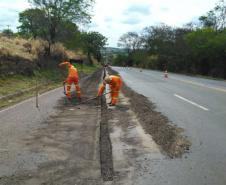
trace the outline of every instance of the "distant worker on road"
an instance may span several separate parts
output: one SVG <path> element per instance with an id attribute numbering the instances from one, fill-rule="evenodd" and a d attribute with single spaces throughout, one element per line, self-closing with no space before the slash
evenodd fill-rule
<path id="1" fill-rule="evenodd" d="M 98 96 L 101 96 L 103 93 L 105 89 L 106 84 L 109 84 L 111 92 L 111 101 L 109 105 L 111 106 L 115 106 L 118 100 L 119 92 L 122 86 L 122 81 L 120 77 L 115 75 L 110 75 L 105 77 L 103 82 L 99 88 L 98 92 Z"/>
<path id="2" fill-rule="evenodd" d="M 71 85 L 74 83 L 75 84 L 76 92 L 78 99 L 81 100 L 81 92 L 79 84 L 79 78 L 77 69 L 73 66 L 71 62 L 65 61 L 61 63 L 60 62 L 59 67 L 61 67 L 66 66 L 68 69 L 68 76 L 66 80 L 64 81 L 67 83 L 66 94 L 67 97 L 70 101 L 72 97 L 71 96 Z"/>

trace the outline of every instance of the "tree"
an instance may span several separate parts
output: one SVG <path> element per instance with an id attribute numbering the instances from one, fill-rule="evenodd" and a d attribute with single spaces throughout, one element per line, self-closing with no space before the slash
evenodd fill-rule
<path id="1" fill-rule="evenodd" d="M 81 33 L 80 32 L 78 29 L 78 26 L 74 23 L 70 21 L 62 21 L 59 25 L 59 27 L 62 29 L 58 29 L 56 33 L 56 40 L 64 43 L 67 45 L 71 45 L 72 47 L 73 43 L 71 42 L 75 42 L 75 38 L 78 36 L 76 35 Z"/>
<path id="2" fill-rule="evenodd" d="M 127 66 L 128 64 L 127 65 L 128 56 L 124 54 L 120 53 L 118 54 L 117 54 L 113 61 L 113 65 L 118 66 Z"/>
<path id="3" fill-rule="evenodd" d="M 12 37 L 14 34 L 12 30 L 8 28 L 9 29 L 4 29 L 2 32 L 3 35 L 8 37 Z"/>
<path id="4" fill-rule="evenodd" d="M 130 54 L 140 48 L 142 44 L 140 36 L 135 32 L 129 32 L 124 34 L 120 37 L 120 38 L 118 42 L 118 46 L 123 48 L 127 50 L 128 54 Z"/>
<path id="5" fill-rule="evenodd" d="M 65 22 L 72 22 L 76 23 L 81 22 L 88 22 L 90 19 L 89 11 L 92 4 L 93 0 L 30 0 L 36 7 L 45 12 L 45 16 L 47 17 L 48 23 L 49 38 L 51 42 L 52 43 L 56 42 L 55 41 L 57 29 L 60 29 L 60 24 L 62 21 Z"/>
<path id="6" fill-rule="evenodd" d="M 46 29 L 47 27 L 46 40 L 48 41 L 49 45 L 49 55 L 50 53 L 50 49 L 52 43 L 53 45 L 56 41 L 57 35 L 58 30 L 63 29 L 60 27 L 62 24 L 62 22 L 67 23 L 67 22 L 78 23 L 85 23 L 89 22 L 91 17 L 90 16 L 89 12 L 92 6 L 93 2 L 93 0 L 28 0 L 38 9 L 44 12 L 44 17 L 46 18 L 47 22 Z"/>
<path id="7" fill-rule="evenodd" d="M 22 24 L 18 27 L 19 29 L 19 34 L 23 36 L 24 37 L 33 37 L 35 40 L 37 37 L 48 41 L 49 40 L 48 33 L 48 21 L 45 15 L 45 12 L 41 10 L 36 8 L 37 9 L 28 9 L 24 11 L 19 14 L 19 22 Z M 77 44 L 79 39 L 78 38 L 80 31 L 78 30 L 78 26 L 74 23 L 68 20 L 64 21 L 63 20 L 60 22 L 58 27 L 62 29 L 56 29 L 56 39 L 54 40 L 62 42 L 67 46 L 74 49 L 75 48 Z"/>
<path id="8" fill-rule="evenodd" d="M 149 51 L 150 52 L 154 54 L 159 53 L 166 53 L 170 51 L 171 51 L 170 48 L 175 39 L 174 36 L 173 29 L 170 27 L 164 24 L 162 24 L 158 26 L 153 26 L 145 28 L 144 31 L 145 35 L 144 33 L 145 46 Z"/>
<path id="9" fill-rule="evenodd" d="M 18 27 L 19 31 L 19 34 L 26 37 L 33 37 L 35 40 L 38 36 L 39 37 L 47 39 L 48 27 L 48 21 L 44 11 L 36 8 L 37 9 L 28 9 L 20 13 L 19 14 L 19 22 L 22 24 Z"/>
<path id="10" fill-rule="evenodd" d="M 226 77 L 226 67 L 225 60 L 226 54 L 225 50 L 226 46 L 226 35 L 225 37 L 226 30 L 222 31 L 224 32 L 219 33 L 214 30 L 210 28 L 206 29 L 201 29 L 194 32 L 190 33 L 186 36 L 186 40 L 192 50 L 191 54 L 192 58 L 192 63 L 196 70 L 196 73 L 204 75 L 208 75 Z"/>
<path id="11" fill-rule="evenodd" d="M 226 2 L 224 0 L 220 0 L 213 9 L 209 11 L 206 15 L 200 16 L 199 20 L 201 23 L 202 27 L 207 28 L 212 28 L 216 30 L 223 30 L 226 26 Z"/>
<path id="12" fill-rule="evenodd" d="M 217 4 L 215 8 L 214 9 L 217 19 L 217 25 L 219 30 L 223 30 L 226 26 L 226 2 L 224 0 L 220 0 Z"/>
<path id="13" fill-rule="evenodd" d="M 97 32 L 86 32 L 82 33 L 82 43 L 84 51 L 86 52 L 89 59 L 91 66 L 93 63 L 91 56 L 92 55 L 100 62 L 102 58 L 101 51 L 101 49 L 103 49 L 107 42 L 107 38 L 105 37 L 101 34 Z"/>
<path id="14" fill-rule="evenodd" d="M 201 22 L 202 27 L 207 28 L 212 28 L 216 30 L 217 30 L 217 17 L 214 11 L 212 11 L 212 10 L 208 12 L 207 15 L 206 15 L 199 17 L 199 21 Z"/>

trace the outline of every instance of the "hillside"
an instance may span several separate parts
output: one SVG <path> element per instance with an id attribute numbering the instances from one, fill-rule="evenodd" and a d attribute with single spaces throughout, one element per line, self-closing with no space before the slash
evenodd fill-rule
<path id="1" fill-rule="evenodd" d="M 126 53 L 125 49 L 118 48 L 112 47 L 106 47 L 106 49 L 101 52 L 105 53 L 106 51 L 106 54 L 117 54 Z"/>
<path id="2" fill-rule="evenodd" d="M 59 62 L 66 58 L 66 59 L 70 59 L 85 58 L 81 51 L 74 52 L 66 49 L 61 43 L 57 43 L 51 47 L 51 54 L 49 57 L 47 54 L 48 47 L 48 43 L 42 40 L 28 40 L 20 38 L 9 38 L 0 36 L 0 108 L 8 105 L 22 100 L 34 95 L 36 88 L 37 83 L 39 87 L 39 92 L 42 92 L 61 86 L 63 81 L 66 76 L 66 70 L 57 68 Z M 96 65 L 90 66 L 84 65 L 82 69 L 82 73 L 92 73 L 97 67 Z M 80 72 L 82 67 L 79 64 L 76 66 Z"/>
<path id="3" fill-rule="evenodd" d="M 10 75 L 17 74 L 28 75 L 32 75 L 37 66 L 43 68 L 47 68 L 50 66 L 56 66 L 56 64 L 63 59 L 68 58 L 73 58 L 82 57 L 81 53 L 77 54 L 77 55 L 73 52 L 66 49 L 61 43 L 57 43 L 51 47 L 51 55 L 49 56 L 47 55 L 48 49 L 48 42 L 41 40 L 28 40 L 20 38 L 14 37 L 16 38 L 9 38 L 0 36 L 0 76 Z"/>

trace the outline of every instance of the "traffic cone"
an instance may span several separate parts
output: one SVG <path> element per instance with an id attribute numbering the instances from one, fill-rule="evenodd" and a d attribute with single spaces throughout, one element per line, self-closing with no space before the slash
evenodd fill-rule
<path id="1" fill-rule="evenodd" d="M 164 75 L 165 78 L 168 78 L 168 74 L 167 70 L 165 70 Z"/>

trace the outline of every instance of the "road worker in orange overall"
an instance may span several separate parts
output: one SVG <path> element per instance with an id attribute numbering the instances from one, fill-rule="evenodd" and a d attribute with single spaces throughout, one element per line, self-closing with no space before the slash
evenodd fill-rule
<path id="1" fill-rule="evenodd" d="M 71 100 L 71 86 L 73 82 L 75 85 L 77 96 L 80 101 L 81 99 L 81 92 L 79 84 L 79 78 L 77 69 L 70 63 L 72 62 L 65 61 L 59 64 L 60 67 L 65 66 L 69 67 L 68 68 L 68 76 L 66 80 L 65 79 L 66 84 L 67 82 L 66 95 L 69 100 Z"/>
<path id="2" fill-rule="evenodd" d="M 98 96 L 101 96 L 103 93 L 105 89 L 106 84 L 109 84 L 111 92 L 111 103 L 108 105 L 113 106 L 115 106 L 118 100 L 119 92 L 122 86 L 122 81 L 120 77 L 119 76 L 111 75 L 110 76 L 106 76 L 103 82 L 100 86 L 98 92 Z"/>

